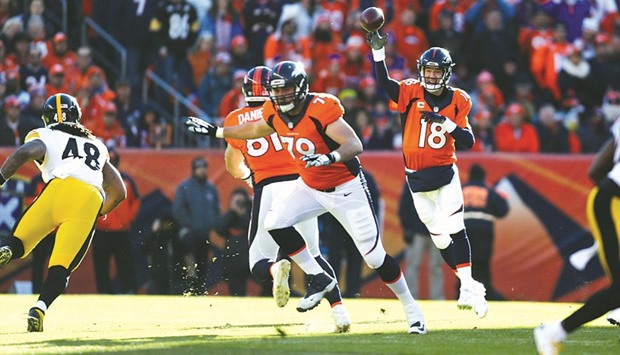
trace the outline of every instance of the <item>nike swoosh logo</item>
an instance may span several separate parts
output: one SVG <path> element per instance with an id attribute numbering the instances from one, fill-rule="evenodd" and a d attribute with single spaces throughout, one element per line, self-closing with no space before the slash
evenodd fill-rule
<path id="1" fill-rule="evenodd" d="M 350 195 L 351 194 L 353 193 L 351 192 L 347 193 L 344 193 L 344 197 L 346 197 Z"/>

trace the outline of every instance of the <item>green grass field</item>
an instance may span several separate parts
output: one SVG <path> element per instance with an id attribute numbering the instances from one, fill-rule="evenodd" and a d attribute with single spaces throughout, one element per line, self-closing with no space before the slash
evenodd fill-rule
<path id="1" fill-rule="evenodd" d="M 325 300 L 316 310 L 300 314 L 294 309 L 298 299 L 292 299 L 286 307 L 278 309 L 270 298 L 239 298 L 216 296 L 127 296 L 63 295 L 55 302 L 45 318 L 44 333 L 29 333 L 25 332 L 27 311 L 37 299 L 34 295 L 0 295 L 0 349 L 1 354 L 50 353 L 58 354 L 81 353 L 215 354 L 347 354 L 351 353 L 374 354 L 535 354 L 531 329 L 540 323 L 563 318 L 579 305 L 565 303 L 492 302 L 486 319 L 478 319 L 472 311 L 458 311 L 455 301 L 419 301 L 426 317 L 429 333 L 423 336 L 406 334 L 407 326 L 399 302 L 391 299 L 362 299 L 344 300 L 353 322 L 351 334 L 332 334 L 333 325 L 329 308 Z M 564 354 L 620 354 L 620 328 L 611 326 L 602 318 L 573 334 L 564 346 Z"/>

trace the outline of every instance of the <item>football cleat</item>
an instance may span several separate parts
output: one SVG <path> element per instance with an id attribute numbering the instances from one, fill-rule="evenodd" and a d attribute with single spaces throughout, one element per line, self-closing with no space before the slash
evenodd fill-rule
<path id="1" fill-rule="evenodd" d="M 613 325 L 615 325 L 620 326 L 620 308 L 618 308 L 609 312 L 609 313 L 606 319 L 609 320 L 607 321 Z"/>
<path id="2" fill-rule="evenodd" d="M 343 304 L 336 304 L 332 309 L 332 317 L 335 322 L 335 333 L 349 333 L 351 326 L 351 321 L 347 311 Z"/>
<path id="3" fill-rule="evenodd" d="M 413 303 L 403 307 L 407 318 L 408 323 L 410 326 L 408 330 L 409 334 L 427 334 L 427 328 L 426 328 L 423 314 L 418 304 L 417 303 Z"/>
<path id="4" fill-rule="evenodd" d="M 315 275 L 308 275 L 309 282 L 308 280 L 306 295 L 300 300 L 296 309 L 300 312 L 304 312 L 315 308 L 320 302 L 324 295 L 334 289 L 337 283 L 335 279 L 323 272 Z"/>
<path id="5" fill-rule="evenodd" d="M 43 321 L 45 313 L 41 309 L 34 307 L 29 310 L 27 332 L 43 332 Z"/>
<path id="6" fill-rule="evenodd" d="M 418 334 L 423 335 L 428 333 L 427 329 L 424 323 L 419 321 L 411 325 L 408 330 L 408 334 Z"/>
<path id="7" fill-rule="evenodd" d="M 273 264 L 273 287 L 272 289 L 274 298 L 278 307 L 284 307 L 288 302 L 290 296 L 289 277 L 291 267 L 291 263 L 287 259 L 283 259 Z"/>
<path id="8" fill-rule="evenodd" d="M 4 246 L 0 247 L 0 268 L 2 268 L 7 265 L 10 261 L 12 257 L 13 253 L 11 248 L 8 246 Z"/>
<path id="9" fill-rule="evenodd" d="M 536 347 L 538 354 L 543 355 L 555 355 L 559 354 L 561 347 L 561 340 L 556 339 L 553 335 L 550 324 L 544 324 L 539 326 L 534 329 L 534 338 Z"/>
<path id="10" fill-rule="evenodd" d="M 457 302 L 457 307 L 462 310 L 473 309 L 479 318 L 484 318 L 488 311 L 488 304 L 485 298 L 486 292 L 484 285 L 476 281 L 474 281 L 467 284 L 463 283 L 460 289 L 460 294 L 459 298 Z"/>

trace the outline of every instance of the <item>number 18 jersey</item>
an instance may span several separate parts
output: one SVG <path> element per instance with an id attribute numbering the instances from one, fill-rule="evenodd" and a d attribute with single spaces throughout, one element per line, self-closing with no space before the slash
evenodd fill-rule
<path id="1" fill-rule="evenodd" d="M 447 86 L 444 90 L 447 90 L 446 95 L 439 98 L 425 91 L 418 80 L 409 79 L 400 82 L 399 103 L 390 102 L 390 106 L 401 113 L 401 122 L 403 129 L 403 152 L 406 168 L 416 171 L 431 167 L 450 165 L 456 161 L 454 138 L 438 123 L 432 123 L 421 120 L 422 112 L 432 111 L 447 117 L 453 121 L 461 128 L 469 127 L 468 118 L 472 105 L 469 95 L 463 90 Z"/>
<path id="2" fill-rule="evenodd" d="M 42 174 L 43 181 L 47 183 L 54 178 L 58 178 L 63 179 L 68 177 L 72 177 L 96 187 L 103 193 L 102 185 L 103 181 L 102 169 L 109 157 L 108 150 L 104 143 L 97 139 L 91 139 L 77 136 L 66 133 L 59 130 L 54 130 L 46 127 L 33 130 L 26 137 L 25 142 L 37 139 L 41 140 L 46 146 L 46 152 L 43 161 L 35 161 L 35 162 Z"/>

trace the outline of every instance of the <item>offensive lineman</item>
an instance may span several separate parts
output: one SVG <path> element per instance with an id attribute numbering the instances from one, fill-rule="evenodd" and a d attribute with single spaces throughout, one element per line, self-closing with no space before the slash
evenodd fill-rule
<path id="1" fill-rule="evenodd" d="M 362 144 L 351 127 L 343 120 L 344 109 L 337 98 L 330 94 L 308 92 L 308 77 L 301 64 L 284 60 L 273 67 L 269 83 L 270 102 L 264 104 L 263 119 L 240 126 L 221 128 L 192 117 L 186 122 L 190 131 L 211 136 L 242 139 L 258 138 L 277 132 L 284 149 L 294 156 L 301 178 L 294 181 L 295 185 L 290 194 L 278 198 L 265 218 L 265 227 L 280 247 L 309 275 L 323 273 L 307 249 L 303 239 L 292 226 L 301 221 L 329 212 L 340 222 L 352 238 L 368 266 L 377 271 L 380 277 L 400 300 L 406 314 L 409 327 L 408 332 L 415 334 L 426 334 L 427 330 L 421 309 L 410 293 L 398 263 L 386 253 L 381 242 L 377 219 L 357 156 L 362 152 Z M 322 281 L 315 284 L 309 283 L 310 293 L 299 304 L 310 309 L 317 305 L 328 285 Z"/>
<path id="2" fill-rule="evenodd" d="M 385 59 L 385 43 L 388 35 L 381 37 L 377 30 L 366 33 L 367 41 L 371 48 L 379 84 L 385 91 L 400 114 L 403 134 L 403 152 L 407 182 L 420 218 L 430 232 L 433 242 L 439 249 L 444 259 L 461 281 L 460 294 L 457 304 L 459 309 L 473 309 L 479 318 L 485 317 L 489 309 L 485 297 L 486 291 L 483 285 L 472 278 L 470 244 L 466 233 L 463 214 L 464 210 L 463 196 L 456 162 L 455 141 L 468 149 L 474 145 L 474 137 L 467 117 L 472 105 L 470 97 L 465 91 L 447 85 L 451 76 L 454 64 L 448 51 L 439 47 L 433 47 L 425 51 L 418 61 L 419 80 L 407 79 L 399 82 L 389 77 Z"/>
<path id="3" fill-rule="evenodd" d="M 44 315 L 50 305 L 66 288 L 71 274 L 79 265 L 87 251 L 92 238 L 97 218 L 113 210 L 126 196 L 126 189 L 120 174 L 109 161 L 108 151 L 105 145 L 80 124 L 81 110 L 75 98 L 67 94 L 59 93 L 48 98 L 44 104 L 42 117 L 45 127 L 29 132 L 23 145 L 13 152 L 6 160 L 0 169 L 0 185 L 4 184 L 22 165 L 33 160 L 41 171 L 43 180 L 47 185 L 33 203 L 28 207 L 14 227 L 13 236 L 4 238 L 0 242 L 0 268 L 8 264 L 10 260 L 26 257 L 44 237 L 57 228 L 55 243 L 50 257 L 48 275 L 41 289 L 41 293 L 34 307 L 29 310 L 27 332 L 42 332 Z"/>
<path id="4" fill-rule="evenodd" d="M 290 261 L 284 259 L 277 261 L 279 247 L 268 232 L 263 228 L 265 217 L 274 199 L 281 194 L 286 194 L 294 187 L 294 182 L 299 176 L 295 162 L 283 147 L 276 132 L 270 135 L 256 139 L 246 140 L 226 139 L 228 145 L 225 152 L 226 169 L 235 177 L 248 182 L 254 189 L 254 199 L 252 209 L 252 218 L 249 234 L 249 263 L 251 272 L 258 281 L 273 280 L 273 295 L 279 308 L 287 304 L 290 294 L 289 283 Z M 270 99 L 267 86 L 271 71 L 268 67 L 258 66 L 248 71 L 244 78 L 242 90 L 247 106 L 233 111 L 227 115 L 223 126 L 232 127 L 263 119 L 263 104 Z M 320 255 L 317 219 L 313 218 L 299 223 L 295 227 L 304 238 L 311 254 L 330 276 L 336 277 L 329 263 Z M 343 302 L 338 285 L 325 295 L 331 305 L 332 315 L 336 325 L 336 332 L 343 333 L 350 331 L 351 322 Z"/>

